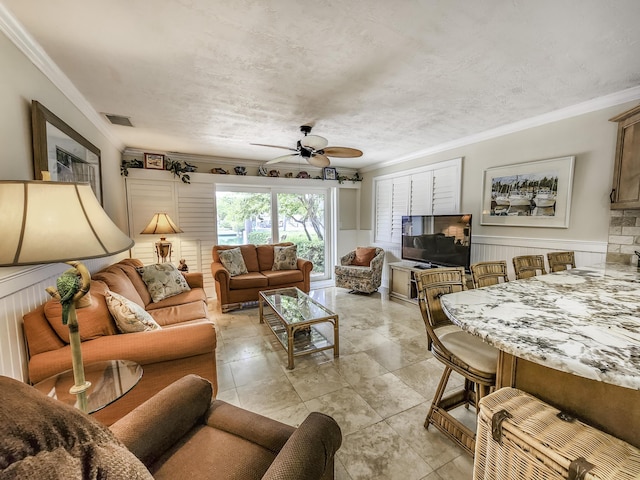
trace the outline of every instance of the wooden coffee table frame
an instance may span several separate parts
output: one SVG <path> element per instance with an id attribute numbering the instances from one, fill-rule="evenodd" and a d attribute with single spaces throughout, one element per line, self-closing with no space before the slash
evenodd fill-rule
<path id="1" fill-rule="evenodd" d="M 334 357 L 339 357 L 339 317 L 324 306 L 295 287 L 289 287 L 259 292 L 259 303 L 260 323 L 266 323 L 284 348 L 288 357 L 288 369 L 294 369 L 294 357 L 310 354 L 316 352 L 333 349 Z M 287 312 L 283 312 L 277 297 L 279 295 L 296 298 L 302 298 L 328 315 L 303 319 L 299 317 L 295 319 L 287 318 Z M 314 326 L 321 323 L 330 323 L 333 327 L 333 339 L 330 339 Z"/>

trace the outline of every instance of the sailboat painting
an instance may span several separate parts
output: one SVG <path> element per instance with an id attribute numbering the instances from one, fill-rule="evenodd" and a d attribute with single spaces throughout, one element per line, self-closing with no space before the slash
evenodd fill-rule
<path id="1" fill-rule="evenodd" d="M 482 220 L 482 224 L 491 225 L 535 226 L 568 228 L 568 224 L 573 172 L 575 157 L 558 158 L 485 169 Z"/>

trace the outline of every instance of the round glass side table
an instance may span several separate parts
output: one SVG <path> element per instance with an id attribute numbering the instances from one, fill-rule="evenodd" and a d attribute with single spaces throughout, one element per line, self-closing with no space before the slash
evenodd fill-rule
<path id="1" fill-rule="evenodd" d="M 84 364 L 85 378 L 92 383 L 85 393 L 87 402 L 86 413 L 93 413 L 107 406 L 123 396 L 135 386 L 143 375 L 143 369 L 139 364 L 126 360 L 111 360 L 99 362 Z M 39 391 L 51 397 L 80 409 L 80 403 L 76 395 L 69 393 L 69 389 L 74 385 L 73 370 L 68 370 L 52 376 L 34 385 Z"/>

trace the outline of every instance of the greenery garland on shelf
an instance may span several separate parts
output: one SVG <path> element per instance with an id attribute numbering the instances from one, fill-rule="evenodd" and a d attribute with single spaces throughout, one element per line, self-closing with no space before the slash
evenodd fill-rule
<path id="1" fill-rule="evenodd" d="M 190 177 L 187 173 L 196 172 L 197 167 L 185 161 L 184 164 L 179 161 L 172 161 L 171 159 L 167 158 L 165 162 L 165 170 L 172 172 L 174 176 L 180 178 L 182 182 L 190 184 Z M 121 176 L 128 176 L 128 168 L 143 168 L 143 161 L 135 159 L 133 160 L 122 160 L 121 165 Z"/>

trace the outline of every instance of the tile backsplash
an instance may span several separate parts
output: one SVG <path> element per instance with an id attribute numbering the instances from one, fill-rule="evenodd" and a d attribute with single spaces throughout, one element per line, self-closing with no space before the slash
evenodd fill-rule
<path id="1" fill-rule="evenodd" d="M 628 210 L 611 210 L 608 241 L 607 258 L 607 262 L 630 264 L 637 264 L 638 258 L 634 252 L 640 250 L 640 209 L 630 209 Z"/>

